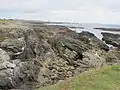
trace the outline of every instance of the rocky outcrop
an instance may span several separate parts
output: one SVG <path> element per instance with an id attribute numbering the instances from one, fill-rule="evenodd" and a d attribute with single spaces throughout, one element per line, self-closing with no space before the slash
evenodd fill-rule
<path id="1" fill-rule="evenodd" d="M 8 89 L 19 88 L 27 90 L 31 90 L 34 86 L 33 84 L 37 81 L 38 74 L 39 70 L 39 67 L 36 65 L 35 60 L 36 54 L 34 49 L 36 49 L 35 47 L 36 45 L 32 45 L 36 42 L 36 44 L 39 44 L 36 41 L 37 39 L 37 38 L 35 39 L 31 36 L 33 35 L 35 36 L 33 32 L 34 31 L 25 30 L 27 31 L 25 31 L 24 30 L 20 32 L 24 32 L 21 36 L 22 37 L 16 37 L 16 39 L 11 37 L 7 38 L 9 39 L 2 40 L 0 44 L 1 52 L 0 56 L 1 60 L 0 67 L 1 67 L 0 72 L 1 77 L 0 80 L 1 81 L 0 84 L 1 89 L 8 90 Z M 29 86 L 30 86 L 31 89 L 29 89 Z M 8 35 L 12 36 L 11 34 Z M 9 30 L 8 31 L 9 33 Z"/>
<path id="2" fill-rule="evenodd" d="M 64 32 L 60 33 L 59 33 L 55 36 L 48 39 L 48 43 L 50 44 L 52 49 L 53 49 L 55 57 L 54 59 L 46 64 L 43 70 L 39 76 L 41 76 L 38 78 L 44 82 L 39 82 L 39 85 L 42 86 L 42 85 L 45 86 L 50 84 L 54 84 L 58 82 L 59 81 L 70 78 L 76 75 L 81 72 L 88 70 L 91 68 L 94 68 L 101 67 L 107 64 L 105 56 L 109 49 L 109 48 L 104 42 L 100 40 L 91 33 L 87 32 L 83 32 L 78 35 L 78 34 L 74 32 L 62 33 Z M 77 36 L 74 35 L 76 34 Z"/>
<path id="3" fill-rule="evenodd" d="M 118 34 L 106 33 L 102 32 L 103 38 L 102 37 L 103 41 L 104 41 L 108 44 L 113 45 L 115 47 L 116 47 L 120 48 L 120 34 Z"/>
<path id="4" fill-rule="evenodd" d="M 13 71 L 13 70 L 16 66 L 16 65 L 10 62 L 10 58 L 8 54 L 6 53 L 8 52 L 3 51 L 5 50 L 0 49 L 0 87 L 3 89 L 7 88 L 6 89 L 9 87 L 12 87 L 14 83 L 14 81 L 12 81 Z"/>
<path id="5" fill-rule="evenodd" d="M 4 50 L 0 49 L 0 88 L 4 90 L 12 89 L 13 88 L 17 88 L 18 86 L 18 84 L 19 86 L 21 82 L 28 82 L 26 81 L 30 79 L 31 81 L 36 79 L 33 77 L 35 77 L 37 73 L 36 74 L 34 70 L 38 69 L 36 68 L 38 67 L 35 67 L 33 62 L 31 62 L 33 61 L 29 62 L 25 61 L 27 62 L 23 62 L 20 60 L 16 60 L 18 59 L 11 61 L 9 55 Z"/>
<path id="6" fill-rule="evenodd" d="M 79 34 L 79 40 L 85 41 L 87 43 L 91 44 L 93 48 L 94 50 L 94 48 L 99 49 L 101 49 L 105 51 L 109 51 L 109 47 L 102 41 L 99 39 L 93 34 L 89 32 L 83 31 L 83 32 Z"/>
<path id="7" fill-rule="evenodd" d="M 21 55 L 19 54 L 22 54 L 24 52 L 25 46 L 24 38 L 20 38 L 16 39 L 5 39 L 5 40 L 1 42 L 0 47 L 7 51 L 7 52 L 9 55 L 11 59 L 19 59 L 23 57 L 16 57 Z"/>
<path id="8" fill-rule="evenodd" d="M 106 60 L 108 63 L 109 65 L 110 63 L 110 65 L 114 63 L 118 64 L 120 61 L 120 52 L 119 48 L 115 48 L 111 49 L 106 55 L 105 54 Z"/>
<path id="9" fill-rule="evenodd" d="M 11 89 L 33 90 L 36 86 L 37 85 L 38 87 L 55 84 L 62 80 L 68 79 L 80 73 L 90 69 L 90 68 L 94 68 L 101 67 L 105 65 L 109 65 L 119 63 L 120 58 L 119 54 L 120 50 L 118 49 L 111 49 L 102 41 L 97 38 L 94 34 L 87 32 L 84 31 L 80 33 L 77 33 L 68 29 L 68 28 L 60 26 L 54 26 L 44 25 L 37 23 L 37 25 L 36 26 L 34 22 L 31 23 L 27 22 L 27 26 L 24 26 L 24 28 L 19 27 L 17 28 L 0 28 L 0 89 L 6 90 Z"/>
<path id="10" fill-rule="evenodd" d="M 70 32 L 65 32 L 59 33 L 67 37 L 72 37 L 70 38 L 78 39 L 78 40 L 83 42 L 89 45 L 91 45 L 92 48 L 97 48 L 102 49 L 106 51 L 109 51 L 109 47 L 102 41 L 99 39 L 92 33 L 85 31 L 80 32 L 82 33 L 77 33 L 73 31 L 68 31 Z"/>

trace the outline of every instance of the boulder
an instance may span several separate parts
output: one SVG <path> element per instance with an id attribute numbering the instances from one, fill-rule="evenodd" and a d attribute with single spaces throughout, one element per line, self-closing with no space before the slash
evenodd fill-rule
<path id="1" fill-rule="evenodd" d="M 13 74 L 13 70 L 16 66 L 16 65 L 10 62 L 10 58 L 8 54 L 6 53 L 8 52 L 3 51 L 5 50 L 0 49 L 0 85 L 1 89 L 5 89 L 9 87 L 11 87 L 12 89 L 14 82 L 12 79 Z"/>
<path id="2" fill-rule="evenodd" d="M 0 47 L 5 50 L 6 50 L 9 55 L 11 59 L 16 59 L 19 57 L 16 57 L 20 55 L 24 52 L 25 46 L 24 38 L 19 38 L 17 39 L 6 39 L 2 42 L 0 43 Z"/>
<path id="3" fill-rule="evenodd" d="M 82 58 L 83 62 L 86 62 L 87 64 L 86 68 L 87 67 L 90 68 L 95 68 L 104 66 L 106 63 L 106 61 L 103 55 L 102 55 L 104 52 L 100 50 L 93 50 L 95 49 L 88 51 L 89 52 L 84 52 L 83 55 L 83 60 Z"/>
<path id="4" fill-rule="evenodd" d="M 2 89 L 6 90 L 15 88 L 19 87 L 19 86 L 22 82 L 26 82 L 30 81 L 32 82 L 37 80 L 37 75 L 39 71 L 37 66 L 35 66 L 33 61 L 29 61 L 21 62 L 21 60 L 17 59 L 18 60 L 13 60 L 11 61 L 9 56 L 7 52 L 1 49 L 0 50 L 0 89 Z"/>

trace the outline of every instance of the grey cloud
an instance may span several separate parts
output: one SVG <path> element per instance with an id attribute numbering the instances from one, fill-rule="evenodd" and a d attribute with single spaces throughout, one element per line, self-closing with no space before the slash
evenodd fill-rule
<path id="1" fill-rule="evenodd" d="M 0 7 L 0 12 L 5 13 L 5 12 L 9 12 L 12 13 L 13 11 L 13 16 L 17 14 L 17 16 L 19 12 L 19 18 L 32 19 L 52 20 L 60 20 L 65 21 L 63 20 L 74 21 L 78 21 L 101 22 L 103 23 L 104 22 L 116 23 L 119 19 L 119 23 L 120 22 L 119 18 L 118 20 L 120 13 L 120 0 L 1 0 Z M 16 14 L 15 13 L 16 11 Z M 112 19 L 109 19 L 110 18 Z"/>
<path id="2" fill-rule="evenodd" d="M 30 11 L 31 9 L 32 13 L 34 9 L 36 11 L 47 10 L 45 11 L 50 10 L 63 10 L 65 9 L 70 10 L 74 10 L 84 6 L 85 7 L 92 7 L 96 8 L 97 7 L 101 7 L 105 9 L 115 9 L 119 10 L 120 0 L 2 0 L 1 2 L 0 9 L 11 10 L 18 9 L 22 11 Z"/>

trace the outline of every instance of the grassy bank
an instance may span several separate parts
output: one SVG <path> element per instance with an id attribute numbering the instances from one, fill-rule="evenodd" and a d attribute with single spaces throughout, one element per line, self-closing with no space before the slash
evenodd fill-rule
<path id="1" fill-rule="evenodd" d="M 72 80 L 66 81 L 63 83 L 58 84 L 56 85 L 43 88 L 39 88 L 35 90 L 120 90 L 120 65 L 115 65 L 117 66 L 110 66 L 95 70 L 90 70 L 92 71 L 85 72 L 74 78 Z"/>

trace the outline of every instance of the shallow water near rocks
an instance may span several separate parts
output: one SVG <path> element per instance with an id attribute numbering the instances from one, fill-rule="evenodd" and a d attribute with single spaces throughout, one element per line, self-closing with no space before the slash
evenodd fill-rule
<path id="1" fill-rule="evenodd" d="M 83 31 L 88 31 L 94 34 L 95 34 L 95 36 L 101 40 L 103 36 L 102 36 L 101 32 L 105 32 L 117 34 L 120 34 L 120 32 L 114 31 L 115 32 L 111 31 L 105 31 L 98 29 L 93 29 L 97 27 L 110 28 L 120 28 L 120 25 L 106 24 L 100 24 L 86 23 L 81 24 L 83 23 L 59 23 L 61 24 L 57 23 L 58 24 L 54 23 L 50 23 L 50 24 L 47 25 L 55 25 L 66 26 L 70 29 L 73 31 L 77 31 L 75 32 L 79 33 Z M 79 27 L 84 27 L 84 29 L 80 28 L 76 28 Z M 74 28 L 69 28 L 70 27 L 76 27 Z"/>

